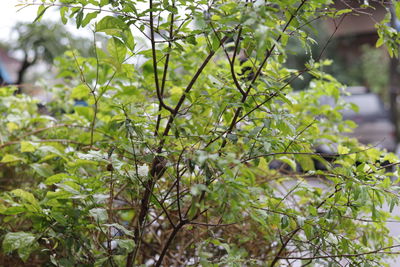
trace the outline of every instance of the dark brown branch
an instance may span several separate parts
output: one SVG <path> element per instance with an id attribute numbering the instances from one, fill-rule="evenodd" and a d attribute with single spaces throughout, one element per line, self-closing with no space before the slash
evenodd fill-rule
<path id="1" fill-rule="evenodd" d="M 173 109 L 164 103 L 158 78 L 157 60 L 156 51 L 156 47 L 154 35 L 154 23 L 153 12 L 151 11 L 153 7 L 153 0 L 149 0 L 150 18 L 150 37 L 152 54 L 152 58 L 154 75 L 155 84 L 156 88 L 156 92 L 159 103 L 159 105 L 172 113 Z"/>
<path id="2" fill-rule="evenodd" d="M 236 75 L 234 67 L 234 65 L 237 53 L 238 53 L 239 44 L 241 36 L 242 31 L 242 27 L 240 27 L 239 30 L 237 37 L 237 39 L 235 42 L 235 46 L 233 55 L 231 59 L 224 45 L 222 43 L 223 50 L 228 60 L 230 67 L 231 75 L 235 85 L 238 90 L 242 95 L 242 96 L 246 94 L 245 93 L 238 81 Z M 210 25 L 212 28 L 214 32 L 214 33 L 221 43 L 221 40 L 217 32 L 214 28 L 211 22 Z"/>
<path id="3" fill-rule="evenodd" d="M 169 64 L 170 55 L 172 46 L 172 41 L 168 41 L 168 50 L 165 61 L 164 67 L 162 80 L 161 87 L 160 91 L 161 99 L 163 98 L 166 80 Z M 173 38 L 174 15 L 173 12 L 172 14 L 171 12 L 171 17 L 169 33 L 170 40 L 174 39 Z M 161 115 L 160 113 L 157 117 L 156 127 L 154 135 L 157 136 L 160 134 L 158 132 L 161 120 Z M 161 103 L 160 102 L 159 109 L 160 112 L 162 108 Z"/>

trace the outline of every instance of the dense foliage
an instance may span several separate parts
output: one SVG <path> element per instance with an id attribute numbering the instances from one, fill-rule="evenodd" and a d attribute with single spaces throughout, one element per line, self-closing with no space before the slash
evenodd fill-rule
<path id="1" fill-rule="evenodd" d="M 398 246 L 384 224 L 398 203 L 397 158 L 392 154 L 358 144 L 356 140 L 340 135 L 354 128 L 354 122 L 343 121 L 340 111 L 348 106 L 339 99 L 345 87 L 323 70 L 331 61 L 312 54 L 304 68 L 297 70 L 285 68 L 285 62 L 291 55 L 286 48 L 288 40 L 296 40 L 308 53 L 315 41 L 309 37 L 310 21 L 329 19 L 340 20 L 356 9 L 332 10 L 331 1 L 315 0 L 238 1 L 173 0 L 153 1 L 76 0 L 42 1 L 38 3 L 38 19 L 50 8 L 59 8 L 63 23 L 73 18 L 78 28 L 93 25 L 95 57 L 85 58 L 72 49 L 58 60 L 59 76 L 64 82 L 52 88 L 55 100 L 47 106 L 51 115 L 39 114 L 35 101 L 24 95 L 13 95 L 14 88 L 0 88 L 0 158 L 2 196 L 0 200 L 2 256 L 3 265 L 70 266 L 131 266 L 143 264 L 151 266 L 282 266 L 297 262 L 303 266 L 381 266 Z M 381 36 L 380 45 L 386 43 L 392 54 L 397 55 L 398 35 L 390 26 L 383 24 L 378 27 Z M 306 73 L 313 76 L 307 90 L 292 92 L 291 83 Z M 107 47 L 96 47 L 96 36 L 108 35 Z M 323 144 L 331 148 L 329 155 L 315 152 Z M 329 96 L 336 105 L 322 105 L 320 99 Z M 81 100 L 88 105 L 76 105 L 73 100 Z"/>

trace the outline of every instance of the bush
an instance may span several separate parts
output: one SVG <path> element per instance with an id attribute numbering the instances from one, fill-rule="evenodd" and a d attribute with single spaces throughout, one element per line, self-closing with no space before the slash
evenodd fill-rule
<path id="1" fill-rule="evenodd" d="M 294 263 L 333 266 L 339 265 L 381 266 L 396 246 L 385 224 L 398 201 L 397 171 L 385 172 L 385 161 L 395 166 L 398 160 L 394 155 L 358 144 L 356 140 L 339 135 L 355 126 L 353 122 L 343 121 L 340 112 L 346 105 L 339 99 L 344 86 L 320 69 L 333 62 L 311 57 L 304 70 L 294 70 L 283 67 L 288 55 L 285 49 L 288 39 L 298 39 L 306 50 L 312 42 L 307 33 L 308 22 L 320 16 L 337 18 L 353 10 L 331 11 L 323 1 L 273 1 L 268 3 L 233 1 L 150 1 L 150 5 L 127 1 L 62 0 L 60 11 L 63 22 L 74 17 L 78 28 L 94 22 L 95 35 L 106 34 L 109 38 L 105 49 L 95 48 L 95 57 L 85 59 L 72 50 L 59 59 L 59 73 L 65 84 L 58 87 L 57 101 L 48 107 L 53 116 L 39 115 L 34 100 L 22 95 L 14 96 L 11 88 L 0 88 L 1 129 L 1 170 L 12 170 L 12 176 L 3 171 L 2 178 L 8 185 L 0 201 L 2 247 L 4 264 L 15 263 L 17 255 L 23 262 L 44 266 L 131 266 L 135 265 L 174 266 L 198 265 L 205 266 L 273 266 Z M 314 76 L 306 91 L 293 92 L 289 84 L 306 72 Z M 328 162 L 315 149 L 322 144 L 327 144 L 338 151 L 333 162 Z M 321 96 L 330 96 L 338 103 L 334 107 L 319 104 Z M 271 162 L 278 160 L 291 168 L 270 169 Z M 52 2 L 40 4 L 38 12 L 40 18 Z M 74 99 L 84 100 L 88 106 L 74 106 Z M 325 165 L 326 170 L 315 170 L 315 161 Z M 303 172 L 295 172 L 299 164 Z"/>

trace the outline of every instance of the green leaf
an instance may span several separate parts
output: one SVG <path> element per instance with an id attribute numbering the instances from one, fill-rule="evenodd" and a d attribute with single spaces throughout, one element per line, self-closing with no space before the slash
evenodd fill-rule
<path id="1" fill-rule="evenodd" d="M 60 8 L 60 14 L 62 22 L 65 25 L 67 23 L 66 12 L 68 11 L 68 7 L 64 6 Z"/>
<path id="2" fill-rule="evenodd" d="M 24 161 L 22 162 L 26 161 L 24 159 L 14 155 L 10 154 L 6 154 L 6 156 L 5 154 L 0 162 L 5 163 L 7 163 L 19 161 Z"/>
<path id="3" fill-rule="evenodd" d="M 36 150 L 36 146 L 30 142 L 25 141 L 21 141 L 20 146 L 21 144 L 21 152 L 34 152 Z"/>
<path id="4" fill-rule="evenodd" d="M 26 211 L 26 208 L 22 205 L 19 206 L 3 207 L 0 206 L 0 214 L 9 215 L 14 215 L 22 213 Z"/>
<path id="5" fill-rule="evenodd" d="M 126 249 L 128 253 L 133 251 L 133 250 L 135 246 L 135 242 L 132 240 L 127 240 L 120 239 L 116 240 L 119 246 L 122 248 Z"/>
<path id="6" fill-rule="evenodd" d="M 350 151 L 351 150 L 347 147 L 340 144 L 338 146 L 338 153 L 341 154 L 348 154 Z"/>
<path id="7" fill-rule="evenodd" d="M 384 39 L 381 37 L 379 37 L 376 43 L 376 46 L 377 48 L 383 45 L 384 43 Z"/>
<path id="8" fill-rule="evenodd" d="M 289 221 L 288 216 L 282 216 L 281 221 L 281 228 L 284 229 L 289 225 Z"/>
<path id="9" fill-rule="evenodd" d="M 111 35 L 118 33 L 124 30 L 128 29 L 127 25 L 120 19 L 116 17 L 111 16 L 107 16 L 103 18 L 96 24 L 96 32 L 104 32 Z"/>
<path id="10" fill-rule="evenodd" d="M 267 171 L 269 169 L 268 164 L 265 158 L 261 157 L 259 160 L 258 168 L 260 168 L 262 170 Z"/>
<path id="11" fill-rule="evenodd" d="M 76 24 L 77 28 L 80 28 L 82 22 L 83 16 L 83 9 L 81 9 L 76 16 Z"/>
<path id="12" fill-rule="evenodd" d="M 338 11 L 334 14 L 338 17 L 341 16 L 341 15 L 353 12 L 353 10 L 351 9 L 342 9 Z"/>
<path id="13" fill-rule="evenodd" d="M 125 58 L 127 50 L 125 45 L 117 38 L 113 37 L 108 41 L 107 48 L 108 51 L 113 58 L 113 59 L 118 63 L 119 69 Z"/>
<path id="14" fill-rule="evenodd" d="M 279 160 L 287 164 L 293 169 L 291 170 L 295 170 L 297 169 L 296 166 L 297 166 L 296 162 L 292 159 L 289 158 L 285 156 L 281 157 L 280 156 Z"/>
<path id="15" fill-rule="evenodd" d="M 136 46 L 134 38 L 130 29 L 126 29 L 128 30 L 124 30 L 121 35 L 124 42 L 127 48 L 133 52 Z"/>
<path id="16" fill-rule="evenodd" d="M 10 232 L 5 235 L 5 236 L 3 240 L 2 247 L 5 253 L 10 253 L 18 249 L 18 253 L 22 260 L 25 261 L 27 260 L 31 252 L 31 250 L 34 246 L 36 242 L 36 237 L 32 233 L 20 232 Z"/>
<path id="17" fill-rule="evenodd" d="M 314 170 L 315 169 L 314 162 L 311 156 L 305 155 L 298 155 L 297 154 L 296 159 L 300 164 L 300 165 L 304 171 Z"/>
<path id="18" fill-rule="evenodd" d="M 94 208 L 89 211 L 90 215 L 94 218 L 96 222 L 101 223 L 107 221 L 108 217 L 108 214 L 106 209 L 102 208 Z"/>
<path id="19" fill-rule="evenodd" d="M 18 197 L 19 197 L 24 200 L 28 202 L 38 209 L 40 209 L 40 207 L 39 203 L 32 193 L 26 191 L 21 189 L 16 189 L 12 191 L 11 192 L 11 193 Z"/>
<path id="20" fill-rule="evenodd" d="M 393 210 L 396 205 L 398 205 L 398 201 L 396 197 L 395 199 L 394 197 L 390 199 L 389 211 L 391 214 Z"/>
<path id="21" fill-rule="evenodd" d="M 100 0 L 100 5 L 101 7 L 106 5 L 109 4 L 110 0 Z"/>
<path id="22" fill-rule="evenodd" d="M 90 92 L 90 88 L 85 84 L 81 84 L 73 88 L 71 95 L 72 98 L 80 100 L 81 99 L 87 99 L 89 96 Z"/>
<path id="23" fill-rule="evenodd" d="M 82 21 L 81 26 L 84 27 L 88 24 L 90 23 L 90 21 L 97 17 L 97 15 L 101 12 L 97 11 L 95 12 L 93 12 L 86 14 L 85 18 Z"/>
<path id="24" fill-rule="evenodd" d="M 48 177 L 52 175 L 53 175 L 53 167 L 46 163 L 35 163 L 30 165 L 32 169 L 34 169 L 36 173 L 43 177 Z"/>
<path id="25" fill-rule="evenodd" d="M 400 18 L 400 3 L 398 1 L 394 1 L 391 3 L 394 3 L 395 10 L 395 14 L 397 18 Z"/>
<path id="26" fill-rule="evenodd" d="M 34 23 L 40 21 L 43 16 L 45 12 L 49 7 L 50 6 L 45 7 L 44 5 L 40 5 L 38 8 L 37 13 L 37 15 L 33 22 Z"/>
<path id="27" fill-rule="evenodd" d="M 47 178 L 44 182 L 46 185 L 52 185 L 58 183 L 59 183 L 65 179 L 69 177 L 69 175 L 65 173 L 60 173 L 53 175 Z"/>

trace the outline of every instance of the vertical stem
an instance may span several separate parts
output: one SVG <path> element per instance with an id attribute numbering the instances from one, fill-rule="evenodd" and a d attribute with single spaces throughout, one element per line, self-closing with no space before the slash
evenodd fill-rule
<path id="1" fill-rule="evenodd" d="M 92 91 L 93 98 L 95 99 L 94 108 L 94 114 L 93 119 L 91 123 L 90 134 L 90 148 L 92 148 L 94 140 L 94 129 L 97 116 L 98 110 L 98 97 L 97 99 L 94 91 Z"/>
<path id="2" fill-rule="evenodd" d="M 150 11 L 150 37 L 152 54 L 152 58 L 154 75 L 155 85 L 156 89 L 156 93 L 159 103 L 159 105 L 168 110 L 172 113 L 173 109 L 165 104 L 163 100 L 159 83 L 158 75 L 157 62 L 156 46 L 154 34 L 154 20 L 153 13 L 154 12 Z M 149 9 L 152 10 L 153 6 L 153 0 L 149 0 Z"/>
<path id="3" fill-rule="evenodd" d="M 174 19 L 174 15 L 175 14 L 171 13 L 171 17 L 169 33 L 169 37 L 170 39 L 168 43 L 168 51 L 166 55 L 166 58 L 163 73 L 162 82 L 160 91 L 160 95 L 161 99 L 163 98 L 166 80 L 169 64 L 170 54 L 172 46 L 173 33 Z M 156 127 L 154 135 L 157 136 L 160 134 L 158 133 L 161 121 L 161 115 L 160 113 L 157 117 Z M 159 111 L 163 110 L 162 109 L 162 105 L 163 104 L 159 103 Z M 173 1 L 173 6 L 175 6 L 175 4 Z"/>

